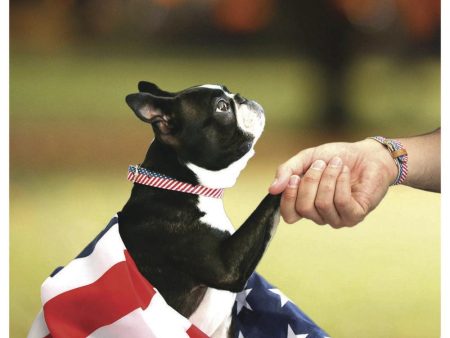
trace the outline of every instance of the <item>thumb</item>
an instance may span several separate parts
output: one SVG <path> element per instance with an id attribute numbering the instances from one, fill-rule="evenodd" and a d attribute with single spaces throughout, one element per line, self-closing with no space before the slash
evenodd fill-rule
<path id="1" fill-rule="evenodd" d="M 283 192 L 287 186 L 290 178 L 293 174 L 294 173 L 292 169 L 285 164 L 280 166 L 277 170 L 277 172 L 274 180 L 272 183 L 269 188 L 269 193 L 273 195 L 277 195 Z"/>
<path id="2" fill-rule="evenodd" d="M 278 167 L 275 178 L 270 187 L 269 188 L 269 194 L 276 195 L 282 193 L 286 188 L 288 184 L 289 180 L 292 175 L 300 175 L 302 174 L 306 164 L 308 164 L 307 157 L 311 157 L 309 152 L 306 150 L 302 151 L 293 157 L 283 164 Z"/>

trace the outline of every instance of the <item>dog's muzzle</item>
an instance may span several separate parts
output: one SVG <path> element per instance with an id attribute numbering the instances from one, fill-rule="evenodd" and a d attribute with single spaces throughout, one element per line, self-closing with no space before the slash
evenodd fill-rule
<path id="1" fill-rule="evenodd" d="M 261 105 L 254 101 L 245 101 L 245 103 L 238 105 L 237 114 L 236 114 L 238 125 L 242 130 L 253 135 L 256 139 L 260 137 L 262 133 L 265 123 L 265 119 L 264 110 Z"/>

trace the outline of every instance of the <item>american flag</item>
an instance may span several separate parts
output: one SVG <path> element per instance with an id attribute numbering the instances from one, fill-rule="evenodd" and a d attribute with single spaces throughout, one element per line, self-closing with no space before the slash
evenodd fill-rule
<path id="1" fill-rule="evenodd" d="M 133 260 L 127 251 L 119 234 L 117 214 L 102 232 L 72 261 L 64 267 L 57 268 L 44 282 L 41 288 L 42 308 L 33 323 L 27 338 L 73 338 L 84 337 L 107 338 L 207 338 L 205 334 L 188 320 L 168 305 L 160 294 L 139 272 Z M 289 338 L 293 337 L 322 338 L 327 335 L 283 294 L 264 280 L 260 275 L 253 273 L 244 290 L 238 294 L 232 311 L 236 324 L 236 329 L 233 335 L 237 338 Z"/>

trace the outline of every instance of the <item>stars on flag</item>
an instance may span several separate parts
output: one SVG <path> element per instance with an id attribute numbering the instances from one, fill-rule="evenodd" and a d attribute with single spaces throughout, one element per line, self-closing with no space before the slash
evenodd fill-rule
<path id="1" fill-rule="evenodd" d="M 236 330 L 234 337 L 239 338 L 326 338 L 327 334 L 319 327 L 304 313 L 284 294 L 277 288 L 270 284 L 255 272 L 249 279 L 244 290 L 237 294 L 234 310 L 233 312 Z"/>
<path id="2" fill-rule="evenodd" d="M 282 293 L 279 289 L 275 288 L 270 288 L 272 289 L 267 289 L 271 292 L 278 295 L 280 297 L 281 307 L 283 307 L 290 299 Z"/>
<path id="3" fill-rule="evenodd" d="M 239 314 L 243 307 L 244 307 L 250 310 L 253 310 L 250 305 L 247 301 L 247 297 L 252 290 L 252 288 L 248 288 L 250 289 L 246 289 L 238 293 L 236 297 L 236 304 L 237 314 Z"/>
<path id="4" fill-rule="evenodd" d="M 287 334 L 287 338 L 307 338 L 308 336 L 308 334 L 295 334 L 290 325 L 288 323 Z"/>

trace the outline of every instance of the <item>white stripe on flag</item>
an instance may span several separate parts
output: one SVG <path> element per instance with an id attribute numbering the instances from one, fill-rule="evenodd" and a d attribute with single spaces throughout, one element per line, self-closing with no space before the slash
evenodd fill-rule
<path id="1" fill-rule="evenodd" d="M 169 181 L 169 183 L 167 187 L 167 189 L 172 189 L 176 186 L 178 182 L 174 180 L 173 181 Z"/>
<path id="2" fill-rule="evenodd" d="M 201 186 L 201 188 L 198 192 L 198 194 L 203 195 L 205 191 L 207 191 L 208 188 Z"/>
<path id="3" fill-rule="evenodd" d="M 162 183 L 161 188 L 167 188 L 167 186 L 168 186 L 170 182 L 169 183 L 166 179 L 162 179 Z"/>
<path id="4" fill-rule="evenodd" d="M 118 223 L 111 227 L 103 237 L 98 241 L 94 250 L 89 256 L 73 260 L 53 277 L 48 277 L 44 282 L 41 288 L 41 300 L 43 305 L 52 298 L 64 292 L 92 283 L 102 276 L 106 271 L 119 262 L 125 261 L 124 251 L 125 247 L 120 237 L 118 229 Z"/>
<path id="5" fill-rule="evenodd" d="M 49 333 L 48 327 L 47 327 L 43 313 L 42 308 L 41 309 L 33 322 L 33 323 L 28 334 L 27 338 L 42 338 L 48 335 Z"/>
<path id="6" fill-rule="evenodd" d="M 201 190 L 202 187 L 200 186 L 195 186 L 191 192 L 194 193 L 196 193 Z"/>
<path id="7" fill-rule="evenodd" d="M 187 183 L 183 183 L 182 188 L 180 190 L 183 192 L 187 191 L 191 186 L 191 185 Z"/>
<path id="8" fill-rule="evenodd" d="M 149 176 L 145 176 L 143 182 L 144 185 L 147 185 L 150 179 L 150 177 Z"/>
<path id="9" fill-rule="evenodd" d="M 164 180 L 160 178 L 156 178 L 158 179 L 156 180 L 154 186 L 156 187 L 160 187 L 164 184 Z"/>
<path id="10" fill-rule="evenodd" d="M 177 183 L 173 188 L 178 191 L 180 191 L 182 186 L 183 186 L 183 182 L 177 181 Z"/>
<path id="11" fill-rule="evenodd" d="M 177 312 L 167 304 L 158 292 L 153 297 L 148 307 L 144 310 L 139 308 L 129 313 L 113 323 L 102 327 L 90 334 L 87 338 L 101 338 L 122 337 L 145 338 L 164 338 L 168 337 L 179 338 L 189 338 L 187 331 L 191 325 L 191 322 Z"/>
<path id="12" fill-rule="evenodd" d="M 150 181 L 148 183 L 149 185 L 153 185 L 154 183 L 157 179 L 156 177 L 151 177 Z"/>

